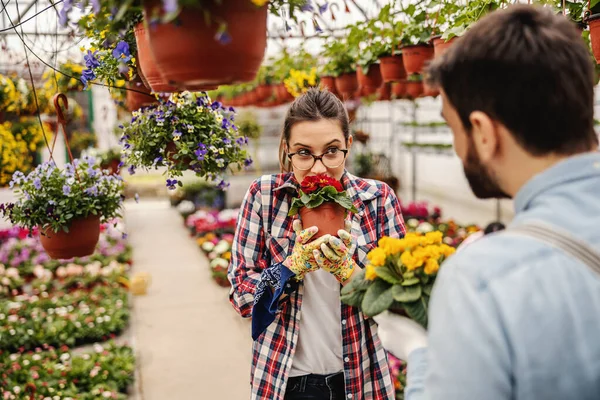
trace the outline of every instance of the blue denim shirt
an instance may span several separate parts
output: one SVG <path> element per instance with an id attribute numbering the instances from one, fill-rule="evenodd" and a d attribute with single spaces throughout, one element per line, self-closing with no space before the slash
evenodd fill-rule
<path id="1" fill-rule="evenodd" d="M 429 347 L 412 352 L 408 361 L 408 385 L 405 392 L 407 400 L 439 399 L 448 400 L 550 400 L 557 399 L 600 400 L 600 278 L 586 266 L 561 251 L 539 241 L 506 233 L 489 235 L 469 245 L 449 259 L 440 272 L 430 303 Z M 517 225 L 529 220 L 540 220 L 564 229 L 600 250 L 600 152 L 570 158 L 537 175 L 524 185 L 515 198 L 516 216 L 511 225 Z"/>

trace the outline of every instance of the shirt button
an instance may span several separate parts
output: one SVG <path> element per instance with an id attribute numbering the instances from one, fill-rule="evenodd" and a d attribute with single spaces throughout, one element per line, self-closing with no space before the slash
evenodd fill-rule
<path id="1" fill-rule="evenodd" d="M 344 319 L 341 321 L 343 325 L 346 325 L 347 322 L 346 319 Z"/>
<path id="2" fill-rule="evenodd" d="M 348 394 L 347 397 L 348 399 L 352 399 L 353 395 L 352 394 Z"/>
<path id="3" fill-rule="evenodd" d="M 287 284 L 286 286 L 287 288 L 291 288 L 291 284 Z"/>
<path id="4" fill-rule="evenodd" d="M 344 360 L 345 362 L 349 362 L 350 361 L 349 357 L 345 357 Z"/>

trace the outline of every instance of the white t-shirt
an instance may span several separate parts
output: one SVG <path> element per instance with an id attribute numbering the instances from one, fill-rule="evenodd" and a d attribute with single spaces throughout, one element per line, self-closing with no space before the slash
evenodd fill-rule
<path id="1" fill-rule="evenodd" d="M 319 269 L 306 275 L 304 279 L 304 288 L 302 300 L 298 342 L 289 376 L 293 377 L 311 374 L 327 375 L 343 371 L 341 315 L 340 285 L 333 275 L 324 270 Z"/>

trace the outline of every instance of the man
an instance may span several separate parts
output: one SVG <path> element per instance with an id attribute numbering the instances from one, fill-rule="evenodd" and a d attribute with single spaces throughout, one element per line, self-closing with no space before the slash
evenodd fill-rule
<path id="1" fill-rule="evenodd" d="M 480 198 L 514 198 L 516 215 L 507 231 L 488 235 L 464 248 L 444 263 L 431 297 L 428 332 L 408 319 L 387 313 L 375 317 L 384 347 L 408 362 L 407 400 L 428 399 L 439 400 L 541 400 L 564 399 L 590 400 L 600 398 L 600 276 L 575 257 L 541 240 L 510 234 L 510 227 L 541 220 L 600 250 L 600 157 L 597 137 L 593 129 L 593 70 L 589 53 L 573 23 L 542 8 L 527 6 L 515 6 L 490 14 L 470 30 L 440 59 L 428 68 L 430 79 L 442 91 L 443 115 L 453 132 L 455 151 L 463 163 L 465 174 L 474 193 Z"/>

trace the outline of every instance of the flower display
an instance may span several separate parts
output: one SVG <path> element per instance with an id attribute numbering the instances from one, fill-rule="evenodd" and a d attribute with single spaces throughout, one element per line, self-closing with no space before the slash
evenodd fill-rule
<path id="1" fill-rule="evenodd" d="M 65 93 L 71 91 L 82 91 L 84 86 L 81 80 L 81 78 L 84 68 L 82 65 L 67 61 L 67 62 L 60 64 L 57 69 L 61 72 L 57 72 L 51 69 L 46 70 L 43 75 L 42 78 L 44 82 L 43 87 L 44 90 L 51 93 Z"/>
<path id="2" fill-rule="evenodd" d="M 425 234 L 410 232 L 402 239 L 383 237 L 378 242 L 378 246 L 369 252 L 367 256 L 369 261 L 365 269 L 342 290 L 342 302 L 359 308 L 367 315 L 374 316 L 388 309 L 406 314 L 426 328 L 428 304 L 434 282 L 440 267 L 444 260 L 454 254 L 455 248 L 443 243 L 443 234 L 439 231 L 433 231 Z"/>
<path id="3" fill-rule="evenodd" d="M 201 234 L 209 232 L 216 233 L 233 233 L 239 212 L 239 209 L 226 209 L 219 212 L 215 211 L 199 210 L 190 215 L 186 219 L 186 225 L 192 232 L 192 234 Z"/>
<path id="4" fill-rule="evenodd" d="M 297 97 L 307 92 L 310 88 L 318 86 L 318 79 L 316 71 L 316 68 L 313 67 L 308 71 L 291 69 L 289 78 L 285 79 L 284 82 L 285 86 L 289 93 L 296 97 Z"/>
<path id="5" fill-rule="evenodd" d="M 339 205 L 345 209 L 354 212 L 359 212 L 353 204 L 351 199 L 343 189 L 341 183 L 337 180 L 325 174 L 320 174 L 312 176 L 306 176 L 300 186 L 299 193 L 299 197 L 293 199 L 290 209 L 288 213 L 289 216 L 296 215 L 301 207 L 315 208 L 327 202 L 333 202 Z"/>
<path id="6" fill-rule="evenodd" d="M 48 228 L 55 232 L 62 230 L 67 232 L 72 221 L 94 215 L 99 215 L 103 222 L 119 216 L 122 203 L 123 182 L 121 178 L 100 169 L 91 158 L 86 157 L 80 160 L 76 158 L 73 163 L 66 164 L 65 169 L 61 170 L 51 161 L 40 165 L 27 176 L 18 170 L 9 184 L 19 198 L 15 203 L 0 204 L 0 210 L 11 223 L 30 229 L 35 227 Z"/>
<path id="7" fill-rule="evenodd" d="M 166 167 L 167 187 L 172 190 L 183 183 L 178 179 L 188 168 L 195 172 L 196 176 L 216 182 L 219 188 L 224 189 L 229 185 L 224 180 L 224 174 L 236 164 L 239 171 L 249 160 L 247 153 L 243 148 L 248 142 L 248 138 L 238 136 L 234 118 L 235 114 L 232 108 L 227 109 L 218 102 L 214 102 L 204 93 L 183 92 L 173 95 L 166 101 L 134 111 L 132 121 L 122 125 L 123 162 L 129 165 L 128 171 L 133 174 L 138 167 L 151 168 Z"/>

